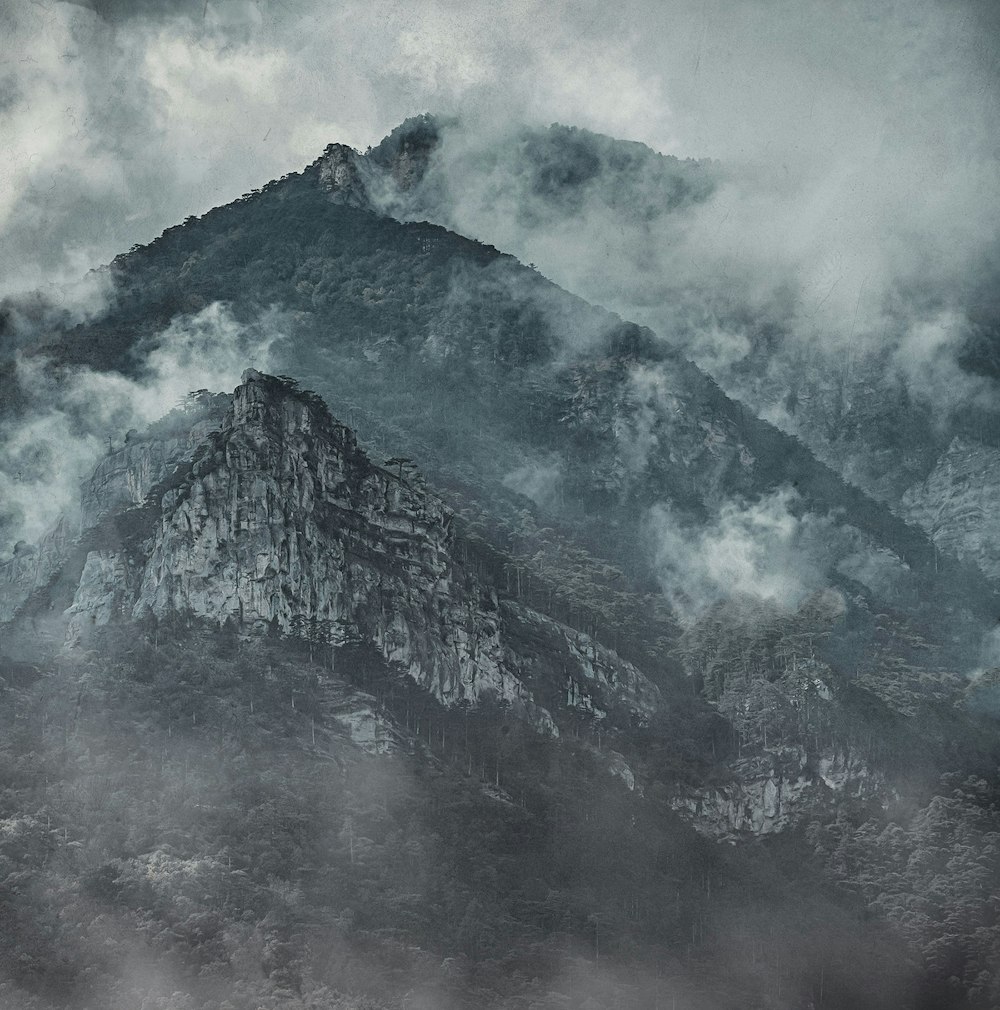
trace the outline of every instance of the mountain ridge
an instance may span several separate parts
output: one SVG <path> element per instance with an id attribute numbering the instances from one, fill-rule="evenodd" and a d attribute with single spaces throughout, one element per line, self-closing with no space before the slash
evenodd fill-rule
<path id="1" fill-rule="evenodd" d="M 699 363 L 732 395 L 788 432 L 798 434 L 818 457 L 847 479 L 904 516 L 919 519 L 935 508 L 934 498 L 911 510 L 902 500 L 926 493 L 926 482 L 956 436 L 996 449 L 998 401 L 991 365 L 997 331 L 988 296 L 971 284 L 962 341 L 946 333 L 962 326 L 962 306 L 934 314 L 935 298 L 924 299 L 915 291 L 889 290 L 879 339 L 840 353 L 837 322 L 823 339 L 834 349 L 828 353 L 799 331 L 811 328 L 810 318 L 795 314 L 795 290 L 776 290 L 751 312 L 727 291 L 727 273 L 756 269 L 723 249 L 723 278 L 671 280 L 690 239 L 696 256 L 705 231 L 739 212 L 739 205 L 692 220 L 690 207 L 707 206 L 733 179 L 716 166 L 666 159 L 639 145 L 557 126 L 548 129 L 511 126 L 492 131 L 485 125 L 428 115 L 408 119 L 365 154 L 338 149 L 336 157 L 353 168 L 340 182 L 327 179 L 334 197 L 404 220 L 429 220 L 498 244 L 526 259 L 536 259 L 565 286 L 592 301 L 607 302 L 648 325 Z M 968 542 L 934 522 L 928 526 L 944 551 L 981 559 L 989 571 L 997 537 L 972 534 Z M 939 375 L 948 392 L 945 404 L 937 403 L 920 368 Z M 396 179 L 395 158 L 406 161 L 405 186 Z M 749 179 L 746 199 L 766 198 Z M 602 264 L 604 248 L 621 266 Z M 688 186 L 690 201 L 670 199 Z M 933 341 L 932 361 L 920 348 Z M 637 158 L 641 172 L 622 168 Z M 711 257 L 705 267 L 710 273 L 719 266 Z M 748 304 L 761 293 L 745 292 Z"/>

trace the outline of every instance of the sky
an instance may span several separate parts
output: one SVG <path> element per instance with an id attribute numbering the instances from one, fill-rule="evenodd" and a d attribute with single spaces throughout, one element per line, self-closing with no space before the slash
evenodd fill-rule
<path id="1" fill-rule="evenodd" d="M 423 0 L 419 3 L 299 0 L 5 0 L 0 3 L 0 137 L 0 293 L 71 280 L 134 244 L 149 241 L 165 228 L 310 162 L 333 140 L 364 149 L 409 115 L 432 110 L 490 124 L 563 122 L 646 143 L 664 153 L 768 165 L 807 195 L 798 213 L 824 220 L 847 193 L 859 208 L 850 228 L 883 227 L 889 211 L 899 243 L 918 241 L 932 227 L 945 249 L 981 251 L 991 237 L 1000 132 L 996 4 L 963 0 L 872 3 L 868 0 L 660 0 L 552 2 L 545 0 Z M 781 245 L 783 221 L 761 239 Z M 751 217 L 755 234 L 768 211 L 766 202 Z M 839 254 L 860 239 L 848 227 Z"/>

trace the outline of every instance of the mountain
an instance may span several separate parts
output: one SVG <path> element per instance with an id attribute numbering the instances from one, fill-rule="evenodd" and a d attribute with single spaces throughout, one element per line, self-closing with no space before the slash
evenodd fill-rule
<path id="1" fill-rule="evenodd" d="M 851 482 L 931 533 L 942 549 L 990 566 L 998 544 L 995 534 L 972 533 L 928 518 L 942 506 L 927 483 L 957 437 L 989 455 L 997 449 L 1000 418 L 996 365 L 995 276 L 965 280 L 958 309 L 947 309 L 944 292 L 897 285 L 882 312 L 879 340 L 855 334 L 864 284 L 850 318 L 836 320 L 831 333 L 808 335 L 825 300 L 843 279 L 845 265 L 831 262 L 817 279 L 823 290 L 807 297 L 791 283 L 762 302 L 758 288 L 779 284 L 782 275 L 754 277 L 751 250 L 736 258 L 729 246 L 715 249 L 710 235 L 741 209 L 732 207 L 736 167 L 663 156 L 644 146 L 564 126 L 491 128 L 427 115 L 407 120 L 364 155 L 338 144 L 327 149 L 328 183 L 340 200 L 406 221 L 431 221 L 500 246 L 530 261 L 581 296 L 629 314 L 703 366 L 728 394 L 802 439 L 818 457 Z M 997 481 L 992 465 L 976 479 L 985 495 Z M 807 311 L 797 305 L 802 298 L 815 302 Z M 747 200 L 761 196 L 751 186 Z"/>
<path id="2" fill-rule="evenodd" d="M 132 494 L 134 511 L 117 516 L 116 532 L 127 522 L 137 527 L 119 543 L 88 551 L 67 616 L 71 647 L 118 614 L 161 620 L 177 613 L 217 625 L 232 621 L 260 632 L 299 633 L 328 649 L 355 646 L 375 650 L 443 704 L 475 703 L 486 694 L 509 706 L 542 731 L 559 734 L 552 717 L 542 705 L 568 704 L 591 713 L 622 709 L 625 718 L 648 716 L 656 706 L 657 690 L 638 670 L 583 634 L 510 601 L 501 606 L 492 587 L 469 571 L 495 562 L 456 542 L 448 532 L 454 517 L 401 460 L 396 471 L 374 465 L 359 448 L 352 431 L 332 420 L 322 401 L 288 383 L 249 369 L 220 416 L 218 400 L 212 403 L 217 426 L 189 457 L 171 458 L 160 437 L 137 437 L 102 463 L 83 493 L 104 503 Z M 103 535 L 101 513 L 85 507 L 83 524 L 94 547 Z M 532 688 L 538 655 L 561 674 Z M 199 418 L 184 442 L 194 445 L 206 422 Z M 167 420 L 173 425 L 193 420 L 182 416 Z M 531 649 L 520 642 L 530 632 Z"/>
<path id="3" fill-rule="evenodd" d="M 74 320 L 33 299 L 4 304 L 4 430 L 22 481 L 65 489 L 35 437 L 68 416 L 92 459 L 57 523 L 34 544 L 19 540 L 0 569 L 5 710 L 0 967 L 12 1006 L 583 1006 L 689 1006 L 986 1007 L 995 1003 L 997 771 L 993 582 L 818 460 L 802 442 L 758 417 L 652 332 L 569 294 L 510 256 L 432 224 L 396 221 L 365 200 L 378 179 L 418 190 L 434 144 L 403 133 L 389 157 L 331 148 L 313 165 L 120 256 L 99 275 L 108 295 L 100 312 Z M 196 390 L 151 425 L 103 402 L 122 388 L 143 401 L 180 361 L 207 386 L 229 358 L 259 358 L 233 392 Z M 713 169 L 653 159 L 633 148 L 617 170 L 690 174 L 699 185 L 673 187 L 678 207 L 708 198 Z M 935 485 L 971 530 L 984 500 L 965 493 L 954 466 Z M 28 516 L 5 509 L 10 541 Z"/>
<path id="4" fill-rule="evenodd" d="M 873 820 L 923 761 L 941 718 L 891 719 L 862 723 L 856 700 L 817 658 L 799 657 L 797 676 L 752 682 L 763 742 L 731 706 L 693 697 L 681 677 L 653 680 L 605 645 L 504 590 L 510 562 L 469 532 L 402 458 L 376 465 L 317 397 L 292 382 L 248 370 L 232 395 L 200 393 L 105 456 L 82 486 L 78 537 L 44 585 L 28 592 L 4 635 L 7 712 L 44 711 L 45 719 L 10 735 L 4 753 L 11 772 L 30 741 L 54 787 L 24 768 L 11 779 L 4 847 L 4 905 L 15 924 L 2 951 L 14 1005 L 125 1005 L 149 992 L 121 967 L 139 960 L 180 988 L 169 999 L 274 999 L 275 1005 L 368 1006 L 334 992 L 344 986 L 387 1001 L 452 999 L 458 1005 L 516 1005 L 518 998 L 558 1002 L 589 986 L 610 1004 L 640 1006 L 666 992 L 700 1005 L 738 1005 L 753 991 L 795 1001 L 821 984 L 834 1005 L 891 1006 L 920 989 L 921 970 L 903 944 L 876 923 L 854 938 L 853 904 L 813 893 L 793 917 L 787 903 L 823 881 L 823 857 L 840 873 L 846 810 Z M 871 963 L 860 989 L 829 944 L 868 964 L 864 943 L 895 954 L 889 967 Z M 988 814 L 960 791 L 944 821 L 988 832 Z M 716 850 L 697 835 L 790 838 L 775 848 Z M 409 898 L 390 868 L 398 859 L 426 874 L 431 846 L 436 875 Z M 773 958 L 734 938 L 731 918 L 777 937 Z M 820 598 L 795 616 L 799 634 L 810 636 L 835 601 Z M 736 942 L 742 964 L 724 985 L 710 979 L 721 950 Z M 580 948 L 595 921 L 603 931 L 604 969 Z M 59 923 L 28 909 L 41 890 L 58 895 Z M 501 950 L 507 965 L 546 962 L 541 981 L 499 968 Z M 901 842 L 872 839 L 889 876 Z M 487 875 L 506 865 L 500 891 L 463 869 L 469 859 Z M 777 878 L 795 851 L 807 863 L 797 882 Z M 424 824 L 410 806 L 422 794 L 437 814 Z M 378 813 L 357 789 L 386 790 L 395 778 Z M 394 936 L 417 945 L 394 970 Z M 772 882 L 770 897 L 746 889 L 748 873 Z M 309 951 L 332 944 L 340 951 L 333 969 Z M 732 641 L 749 659 L 759 647 L 743 633 Z M 265 980 L 254 986 L 246 958 L 258 958 Z M 804 921 L 809 941 L 797 948 L 791 923 Z M 962 950 L 970 966 L 985 963 L 983 949 Z M 669 970 L 650 973 L 655 949 Z M 262 816 L 269 834 L 252 844 Z M 64 727 L 46 742 L 47 721 Z M 990 872 L 974 859 L 963 872 Z M 778 625 L 757 630 L 773 641 Z"/>

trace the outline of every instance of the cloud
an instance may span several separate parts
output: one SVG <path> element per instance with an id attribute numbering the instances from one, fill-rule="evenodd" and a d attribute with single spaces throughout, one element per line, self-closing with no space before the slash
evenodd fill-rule
<path id="1" fill-rule="evenodd" d="M 980 210 L 1000 203 L 1000 174 L 989 146 L 965 155 L 974 163 L 930 172 L 928 153 L 908 138 L 866 155 L 853 146 L 817 161 L 724 161 L 715 168 L 669 163 L 648 153 L 643 172 L 624 173 L 605 160 L 594 179 L 556 193 L 540 186 L 537 149 L 547 142 L 504 124 L 489 129 L 480 121 L 448 128 L 424 190 L 409 216 L 431 218 L 512 251 L 570 290 L 648 325 L 715 374 L 737 381 L 734 371 L 750 354 L 760 333 L 769 327 L 787 344 L 785 359 L 802 354 L 840 358 L 899 350 L 906 361 L 920 367 L 937 364 L 922 335 L 945 315 L 951 318 L 946 349 L 952 360 L 968 335 L 969 321 L 989 287 L 998 240 L 996 228 L 982 220 Z M 693 198 L 673 205 L 666 195 L 664 179 L 691 188 Z M 948 185 L 928 194 L 929 176 L 949 178 Z M 592 156 L 601 157 L 601 138 L 591 138 Z"/>
<path id="2" fill-rule="evenodd" d="M 563 476 L 563 462 L 557 456 L 544 461 L 530 461 L 506 474 L 502 482 L 504 486 L 530 499 L 541 508 L 552 508 L 561 501 Z"/>
<path id="3" fill-rule="evenodd" d="M 423 190 L 391 210 L 436 221 L 514 252 L 564 287 L 655 329 L 758 409 L 792 424 L 776 407 L 797 373 L 817 365 L 831 381 L 860 364 L 903 379 L 940 409 L 963 406 L 971 388 L 957 363 L 978 325 L 997 325 L 1000 230 L 990 209 L 1000 204 L 1000 81 L 987 5 L 919 0 L 878 8 L 854 0 L 836 5 L 805 2 L 630 5 L 645 30 L 625 38 L 601 22 L 592 36 L 571 19 L 560 21 L 551 57 L 523 48 L 524 68 L 503 84 L 507 105 L 482 109 L 446 127 Z M 649 153 L 625 170 L 621 145 L 612 156 L 601 138 L 525 132 L 519 118 L 544 121 L 541 102 L 553 118 L 643 140 L 664 153 L 719 159 L 715 166 L 670 163 Z M 531 75 L 542 98 L 526 102 L 520 94 L 521 77 Z M 670 182 L 693 188 L 695 199 L 671 201 Z M 603 62 L 608 54 L 630 77 L 624 83 Z M 624 96 L 612 111 L 606 97 Z"/>
<path id="4" fill-rule="evenodd" d="M 191 391 L 208 387 L 214 390 L 231 390 L 248 364 L 267 369 L 271 346 L 281 335 L 281 316 L 272 313 L 250 329 L 236 322 L 224 306 L 214 303 L 195 315 L 178 317 L 153 343 L 141 380 L 83 369 L 54 371 L 45 358 L 20 357 L 16 366 L 16 379 L 31 405 L 23 415 L 6 420 L 0 437 L 0 539 L 6 549 L 19 540 L 35 541 L 52 527 L 60 515 L 72 512 L 79 496 L 79 485 L 107 449 L 109 439 L 118 445 L 128 428 L 145 426 L 167 413 Z"/>
<path id="5" fill-rule="evenodd" d="M 390 2 L 319 5 L 302 0 L 284 2 L 219 0 L 162 4 L 92 0 L 84 2 L 0 6 L 8 57 L 0 67 L 0 127 L 6 140 L 0 159 L 0 294 L 75 276 L 186 217 L 232 199 L 271 178 L 301 168 L 333 140 L 364 147 L 408 115 L 427 109 L 568 118 L 631 134 L 653 110 L 663 109 L 656 76 L 632 65 L 621 30 L 595 7 L 593 29 L 610 28 L 606 38 L 583 32 L 569 8 L 537 2 L 460 4 L 439 0 L 414 5 Z M 605 84 L 597 90 L 590 79 L 596 68 Z"/>
<path id="6" fill-rule="evenodd" d="M 748 599 L 773 605 L 784 611 L 794 611 L 809 596 L 825 586 L 833 521 L 810 513 L 796 515 L 798 496 L 791 488 L 782 488 L 754 503 L 726 502 L 703 528 L 686 525 L 676 513 L 663 503 L 651 509 L 647 518 L 647 533 L 654 550 L 653 564 L 664 592 L 682 619 L 691 621 L 718 601 Z"/>
<path id="7" fill-rule="evenodd" d="M 307 163 L 332 139 L 363 148 L 407 116 L 427 109 L 460 117 L 465 127 L 447 131 L 429 190 L 438 198 L 418 212 L 516 253 L 568 288 L 657 330 L 768 415 L 804 355 L 834 363 L 887 349 L 890 369 L 919 370 L 928 393 L 957 404 L 967 392 L 962 382 L 940 385 L 942 359 L 953 362 L 974 321 L 994 317 L 999 242 L 992 208 L 1000 202 L 1000 133 L 995 14 L 987 2 L 916 0 L 876 7 L 861 0 L 629 1 L 623 10 L 602 4 L 432 0 L 416 5 L 387 0 L 320 5 L 302 0 L 181 0 L 171 3 L 92 1 L 5 6 L 0 13 L 9 53 L 0 82 L 0 293 L 69 278 L 178 222 Z M 677 205 L 664 198 L 663 177 L 652 161 L 629 177 L 628 200 L 617 197 L 614 171 L 576 189 L 576 200 L 555 207 L 526 165 L 521 123 L 544 124 L 554 120 L 644 142 L 667 154 L 718 159 L 709 192 Z M 757 386 L 746 370 L 763 341 L 767 346 L 767 380 Z M 922 336 L 946 317 L 944 344 L 930 347 Z M 666 176 L 691 181 L 702 170 L 675 165 Z"/>

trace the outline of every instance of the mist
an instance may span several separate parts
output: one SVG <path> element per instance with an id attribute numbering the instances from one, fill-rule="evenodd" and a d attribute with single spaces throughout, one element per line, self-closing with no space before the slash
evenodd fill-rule
<path id="1" fill-rule="evenodd" d="M 457 5 L 439 0 L 412 11 L 395 3 L 345 4 L 323 11 L 301 2 L 128 4 L 96 2 L 5 9 L 4 26 L 23 59 L 7 64 L 0 124 L 10 139 L 0 182 L 0 293 L 69 281 L 166 227 L 308 163 L 332 140 L 364 149 L 407 116 L 430 109 L 447 124 L 422 188 L 406 199 L 382 193 L 388 211 L 440 223 L 514 253 L 567 289 L 656 330 L 767 418 L 794 432 L 801 422 L 784 400 L 813 364 L 826 385 L 873 370 L 947 412 L 967 404 L 995 405 L 995 387 L 959 363 L 970 343 L 991 341 L 1000 246 L 992 208 L 1000 198 L 1000 110 L 993 10 L 987 3 L 920 0 L 874 8 L 864 3 L 632 3 L 624 20 L 596 5 Z M 607 161 L 565 201 L 540 186 L 536 128 L 555 121 L 639 142 L 680 162 L 650 156 L 639 170 L 623 174 Z"/>
<path id="2" fill-rule="evenodd" d="M 18 356 L 15 378 L 31 406 L 27 411 L 3 420 L 0 454 L 0 501 L 4 502 L 0 523 L 4 553 L 20 540 L 34 542 L 50 530 L 60 516 L 73 514 L 81 482 L 111 447 L 119 447 L 130 428 L 144 428 L 183 402 L 188 393 L 199 388 L 232 389 L 246 366 L 268 367 L 270 346 L 280 338 L 280 314 L 271 313 L 250 328 L 237 322 L 226 307 L 215 302 L 195 315 L 176 317 L 166 330 L 150 339 L 141 379 L 83 368 L 54 367 L 44 356 Z"/>
<path id="3" fill-rule="evenodd" d="M 784 487 L 754 503 L 726 502 L 706 525 L 688 529 L 666 504 L 653 507 L 648 516 L 648 532 L 656 547 L 654 564 L 664 592 L 683 620 L 691 621 L 722 599 L 747 599 L 776 606 L 781 611 L 792 612 L 810 595 L 826 586 L 828 569 L 835 550 L 836 533 L 831 520 L 809 513 L 799 516 L 792 509 L 798 497 L 793 488 Z"/>
<path id="4" fill-rule="evenodd" d="M 649 67 L 650 109 L 643 134 L 612 127 L 617 136 L 647 141 L 651 149 L 609 145 L 606 138 L 563 129 L 535 130 L 517 107 L 440 120 L 440 143 L 415 193 L 379 194 L 388 213 L 433 220 L 513 252 L 568 289 L 651 328 L 715 376 L 728 391 L 786 430 L 797 431 L 804 420 L 786 400 L 790 392 L 812 383 L 826 389 L 875 382 L 920 398 L 942 423 L 957 408 L 994 409 L 998 402 L 989 349 L 995 343 L 998 230 L 990 210 L 1000 198 L 996 56 L 985 6 L 908 3 L 872 10 L 868 4 L 804 5 L 707 5 L 643 13 L 649 31 L 633 38 L 630 66 Z M 594 122 L 560 117 L 570 128 Z M 594 88 L 605 84 L 596 68 Z"/>
<path id="5" fill-rule="evenodd" d="M 594 3 L 493 5 L 348 3 L 324 11 L 307 4 L 211 0 L 203 4 L 56 3 L 49 7 L 10 5 L 2 13 L 10 47 L 23 58 L 6 66 L 3 124 L 9 141 L 0 197 L 6 287 L 78 273 L 173 223 L 304 164 L 334 139 L 362 148 L 408 115 L 427 110 L 462 117 L 468 126 L 447 145 L 442 165 L 472 187 L 455 210 L 455 223 L 468 232 L 486 231 L 482 184 L 461 169 L 469 147 L 503 145 L 518 123 L 564 122 L 643 142 L 668 155 L 720 160 L 730 179 L 688 234 L 689 247 L 645 272 L 684 281 L 698 277 L 707 262 L 735 276 L 763 301 L 791 279 L 802 287 L 802 317 L 842 321 L 860 305 L 860 332 L 876 329 L 884 296 L 898 284 L 921 280 L 929 265 L 951 283 L 969 284 L 967 270 L 997 239 L 984 208 L 998 195 L 996 66 L 991 5 L 984 3 L 947 4 L 920 0 L 878 8 L 862 3 L 631 3 L 624 19 Z M 595 277 L 614 246 L 544 256 L 544 235 L 522 235 L 527 255 L 561 280 Z M 773 271 L 763 290 L 752 291 L 764 267 Z M 701 259 L 675 278 L 693 250 Z"/>
<path id="6" fill-rule="evenodd" d="M 974 400 L 995 403 L 993 386 L 958 366 L 960 352 L 991 318 L 998 234 L 984 210 L 1000 198 L 1000 177 L 992 141 L 993 91 L 976 85 L 974 68 L 949 65 L 936 70 L 947 82 L 933 81 L 957 102 L 983 100 L 981 135 L 972 143 L 955 132 L 971 128 L 944 103 L 917 109 L 922 93 L 918 78 L 896 124 L 881 122 L 874 137 L 843 137 L 831 145 L 828 107 L 784 137 L 769 138 L 759 150 L 722 151 L 718 162 L 672 162 L 647 152 L 641 171 L 622 171 L 603 151 L 601 137 L 546 137 L 509 122 L 448 124 L 420 192 L 384 204 L 390 212 L 434 220 L 512 251 L 564 287 L 652 328 L 772 419 L 794 427 L 794 420 L 766 398 L 768 383 L 786 392 L 814 360 L 845 375 L 875 356 L 882 356 L 881 369 L 946 409 Z M 764 340 L 770 357 L 763 395 L 740 371 Z M 567 196 L 554 194 L 546 182 L 547 158 L 563 158 L 562 171 L 584 173 L 584 181 L 567 183 Z M 857 94 L 853 105 L 835 110 L 847 122 L 873 114 Z M 664 178 L 675 180 L 680 199 L 666 199 Z M 804 82 L 787 81 L 788 92 L 801 92 Z M 940 56 L 928 53 L 928 75 Z"/>

